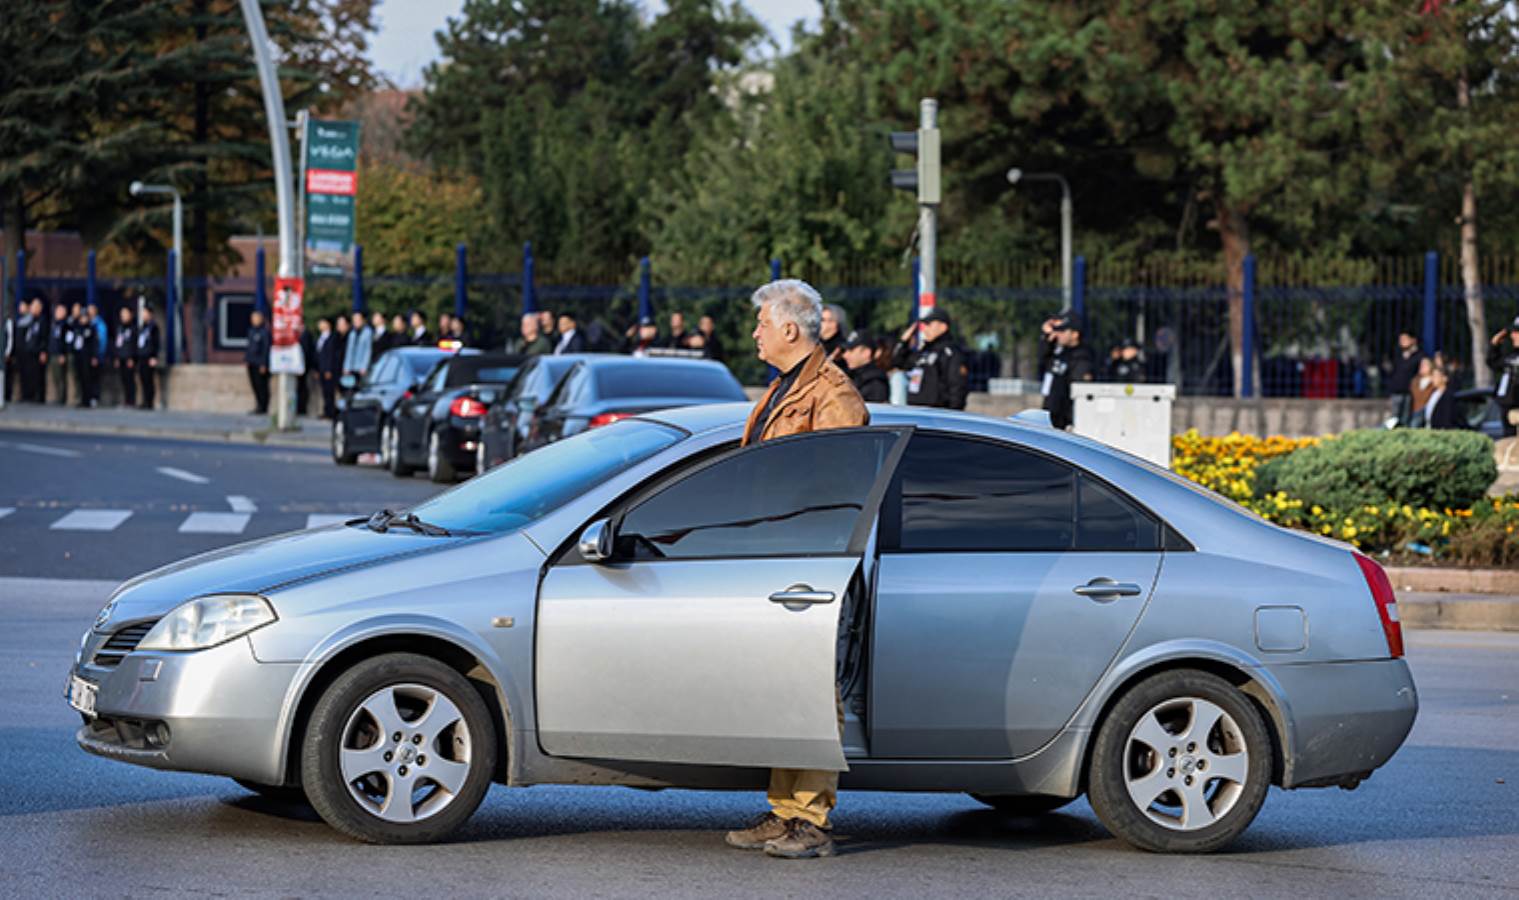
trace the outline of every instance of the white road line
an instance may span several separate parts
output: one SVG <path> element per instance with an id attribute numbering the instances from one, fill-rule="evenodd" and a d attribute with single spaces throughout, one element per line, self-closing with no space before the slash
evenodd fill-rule
<path id="1" fill-rule="evenodd" d="M 82 455 L 77 451 L 23 442 L 0 442 L 0 446 L 37 454 L 66 458 L 78 458 Z"/>
<path id="2" fill-rule="evenodd" d="M 226 499 L 233 512 L 238 513 L 253 513 L 257 511 L 257 506 L 251 499 L 245 496 L 237 495 L 229 495 Z"/>
<path id="3" fill-rule="evenodd" d="M 11 514 L 15 511 L 15 508 L 9 507 L 0 507 L 0 520 Z"/>
<path id="4" fill-rule="evenodd" d="M 346 514 L 308 514 L 305 528 L 310 529 L 322 527 L 329 525 L 346 521 L 354 516 Z"/>
<path id="5" fill-rule="evenodd" d="M 250 518 L 247 513 L 195 512 L 187 517 L 177 530 L 181 533 L 217 534 L 241 534 L 246 527 Z"/>
<path id="6" fill-rule="evenodd" d="M 170 467 L 158 467 L 157 470 L 160 474 L 173 478 L 195 484 L 205 484 L 209 483 L 210 479 L 199 475 L 176 468 Z"/>
<path id="7" fill-rule="evenodd" d="M 50 525 L 50 530 L 89 531 L 109 532 L 114 530 L 133 514 L 130 510 L 79 509 L 70 512 Z"/>

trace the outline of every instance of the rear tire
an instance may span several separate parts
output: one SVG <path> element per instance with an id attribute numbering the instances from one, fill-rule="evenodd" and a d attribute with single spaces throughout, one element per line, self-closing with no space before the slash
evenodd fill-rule
<path id="1" fill-rule="evenodd" d="M 1177 670 L 1159 673 L 1135 685 L 1116 703 L 1098 729 L 1088 769 L 1088 797 L 1097 816 L 1114 835 L 1137 848 L 1153 852 L 1202 853 L 1220 849 L 1240 835 L 1258 814 L 1268 790 L 1274 762 L 1272 744 L 1261 716 L 1250 699 L 1230 683 L 1213 674 L 1195 670 Z"/>
<path id="2" fill-rule="evenodd" d="M 386 458 L 389 470 L 396 478 L 409 478 L 414 470 L 410 465 L 406 464 L 403 459 L 399 431 L 399 427 L 393 423 L 386 426 L 383 434 L 386 442 Z"/>
<path id="3" fill-rule="evenodd" d="M 972 798 L 1004 814 L 1025 817 L 1042 815 L 1053 812 L 1075 802 L 1076 798 L 1067 798 L 1044 795 L 992 795 L 971 793 Z"/>
<path id="4" fill-rule="evenodd" d="M 350 451 L 347 436 L 346 422 L 340 417 L 333 422 L 331 441 L 331 451 L 334 461 L 340 465 L 353 465 L 357 460 L 357 454 Z"/>
<path id="5" fill-rule="evenodd" d="M 474 813 L 489 788 L 497 757 L 496 733 L 489 709 L 471 682 L 440 661 L 416 654 L 390 653 L 362 661 L 344 673 L 326 689 L 314 708 L 301 747 L 301 777 L 314 810 L 335 829 L 351 838 L 375 844 L 417 844 L 440 841 L 452 833 Z"/>
<path id="6" fill-rule="evenodd" d="M 438 433 L 434 430 L 429 430 L 427 442 L 427 469 L 430 480 L 436 483 L 452 483 L 457 480 L 457 473 L 451 461 L 446 458 Z"/>

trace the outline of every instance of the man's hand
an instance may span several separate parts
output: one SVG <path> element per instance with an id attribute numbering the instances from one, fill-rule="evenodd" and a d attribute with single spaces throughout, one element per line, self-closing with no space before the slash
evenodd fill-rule
<path id="1" fill-rule="evenodd" d="M 1497 346 L 1509 333 L 1511 329 L 1505 328 L 1500 330 L 1491 338 L 1491 344 Z"/>
<path id="2" fill-rule="evenodd" d="M 40 353 L 40 362 L 45 365 L 48 360 L 48 355 L 45 351 Z M 1496 337 L 1493 343 L 1497 342 Z"/>
<path id="3" fill-rule="evenodd" d="M 918 328 L 918 323 L 915 322 L 909 325 L 902 334 L 900 339 L 902 343 L 906 343 L 910 341 Z"/>
<path id="4" fill-rule="evenodd" d="M 268 368 L 265 366 L 261 366 L 259 370 L 260 374 L 268 374 Z"/>

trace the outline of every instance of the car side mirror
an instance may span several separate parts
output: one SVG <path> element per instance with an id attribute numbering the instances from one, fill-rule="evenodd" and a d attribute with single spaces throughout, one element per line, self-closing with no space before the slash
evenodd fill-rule
<path id="1" fill-rule="evenodd" d="M 354 390 L 357 386 L 358 382 L 356 377 L 352 374 L 345 374 L 340 377 L 339 382 L 340 387 L 346 391 Z"/>
<path id="2" fill-rule="evenodd" d="M 604 563 L 612 558 L 615 542 L 615 531 L 610 521 L 603 519 L 591 523 L 583 531 L 578 541 L 577 547 L 582 559 L 594 564 Z"/>

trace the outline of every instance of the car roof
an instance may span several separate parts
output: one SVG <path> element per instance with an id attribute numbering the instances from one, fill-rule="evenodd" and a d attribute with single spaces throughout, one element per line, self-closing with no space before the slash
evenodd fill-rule
<path id="1" fill-rule="evenodd" d="M 638 357 L 615 354 L 596 354 L 584 356 L 587 368 L 596 370 L 612 368 L 685 369 L 696 368 L 729 372 L 726 366 L 714 360 L 676 357 Z"/>

